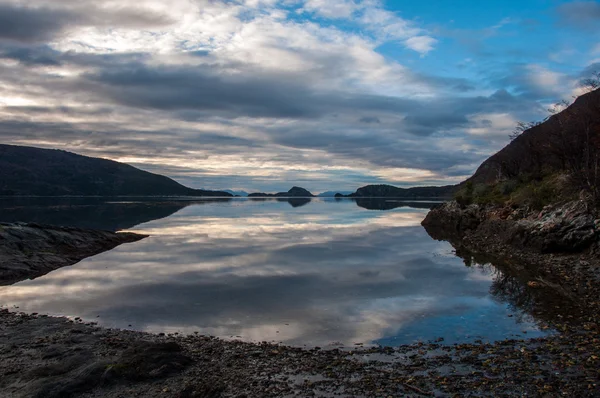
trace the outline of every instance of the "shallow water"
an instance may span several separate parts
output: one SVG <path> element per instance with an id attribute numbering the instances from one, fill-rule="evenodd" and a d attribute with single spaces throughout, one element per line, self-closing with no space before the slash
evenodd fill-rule
<path id="1" fill-rule="evenodd" d="M 125 245 L 36 279 L 0 288 L 0 305 L 22 311 L 78 317 L 107 326 L 155 332 L 199 333 L 253 341 L 275 341 L 293 345 L 323 346 L 365 344 L 397 345 L 443 338 L 444 343 L 499 340 L 508 338 L 542 336 L 541 323 L 513 304 L 500 285 L 503 275 L 493 267 L 466 266 L 448 243 L 432 240 L 420 225 L 430 205 L 425 203 L 407 203 L 319 199 L 294 201 L 237 199 L 221 201 L 199 201 L 71 199 L 69 203 L 38 200 L 16 203 L 0 200 L 0 221 L 37 221 L 109 229 L 123 229 L 152 235 L 141 241 Z"/>

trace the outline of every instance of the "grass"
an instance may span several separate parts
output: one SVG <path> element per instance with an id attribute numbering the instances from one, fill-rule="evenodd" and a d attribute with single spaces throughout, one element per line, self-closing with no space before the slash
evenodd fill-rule
<path id="1" fill-rule="evenodd" d="M 540 178 L 525 175 L 514 179 L 500 181 L 492 184 L 474 184 L 470 181 L 466 183 L 464 187 L 456 193 L 455 198 L 458 203 L 464 206 L 472 204 L 519 207 L 527 206 L 535 210 L 541 210 L 544 206 L 566 200 L 570 200 L 576 198 L 576 190 L 570 186 L 568 176 L 561 174 L 550 174 Z"/>

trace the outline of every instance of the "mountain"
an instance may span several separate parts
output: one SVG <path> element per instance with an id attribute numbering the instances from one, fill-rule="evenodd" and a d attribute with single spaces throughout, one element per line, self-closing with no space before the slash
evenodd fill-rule
<path id="1" fill-rule="evenodd" d="M 249 197 L 302 197 L 306 198 L 315 197 L 312 193 L 305 189 L 300 187 L 294 186 L 289 191 L 285 192 L 280 192 L 275 194 L 263 193 L 252 193 L 247 196 Z"/>
<path id="2" fill-rule="evenodd" d="M 460 185 L 456 198 L 461 205 L 476 204 L 486 204 L 524 206 L 539 210 L 548 205 L 588 197 L 600 207 L 600 88 L 579 97 L 568 107 L 523 132 L 505 147 L 482 163 L 473 175 Z"/>
<path id="3" fill-rule="evenodd" d="M 550 117 L 545 121 L 525 131 L 505 147 L 482 163 L 471 178 L 467 180 L 475 184 L 482 183 L 493 183 L 500 179 L 514 178 L 524 174 L 542 174 L 557 171 L 580 170 L 585 167 L 586 156 L 590 162 L 593 156 L 597 154 L 600 143 L 600 88 L 576 98 L 574 103 L 562 111 Z"/>
<path id="4" fill-rule="evenodd" d="M 333 197 L 338 193 L 342 195 L 348 195 L 354 192 L 350 191 L 325 191 L 327 192 L 323 192 L 317 195 L 317 197 Z"/>
<path id="5" fill-rule="evenodd" d="M 232 194 L 230 195 L 242 197 L 247 197 L 248 195 L 248 193 L 244 191 L 236 191 L 227 189 L 223 191 Z"/>
<path id="6" fill-rule="evenodd" d="M 105 159 L 84 156 L 60 150 L 8 145 L 0 144 L 0 195 L 11 196 L 184 196 L 215 196 L 232 197 L 230 193 L 188 188 L 167 177 L 141 170 L 129 165 Z"/>
<path id="7" fill-rule="evenodd" d="M 403 198 L 407 199 L 430 198 L 451 198 L 457 189 L 457 186 L 453 185 L 438 187 L 424 187 L 402 188 L 389 185 L 368 185 L 358 189 L 356 192 L 346 196 L 354 198 L 363 198 L 367 197 L 376 198 Z"/>

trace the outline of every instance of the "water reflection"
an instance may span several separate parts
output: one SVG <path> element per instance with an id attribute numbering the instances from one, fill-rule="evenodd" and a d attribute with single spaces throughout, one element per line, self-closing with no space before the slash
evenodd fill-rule
<path id="1" fill-rule="evenodd" d="M 541 335 L 535 322 L 519 309 L 497 300 L 489 293 L 496 276 L 488 269 L 465 266 L 449 244 L 431 239 L 420 225 L 427 209 L 400 207 L 384 212 L 366 210 L 349 200 L 342 201 L 314 199 L 309 206 L 293 207 L 281 201 L 232 200 L 207 204 L 188 203 L 169 217 L 138 225 L 133 231 L 151 234 L 149 238 L 85 260 L 76 266 L 57 270 L 41 278 L 0 289 L 0 304 L 17 306 L 26 311 L 77 316 L 109 326 L 152 331 L 197 332 L 225 337 L 236 336 L 253 341 L 272 340 L 298 345 L 327 345 L 337 342 L 349 345 L 356 343 L 400 344 L 443 337 L 449 343 L 476 339 L 493 340 L 512 337 L 528 330 L 529 336 Z"/>
<path id="2" fill-rule="evenodd" d="M 371 210 L 392 210 L 398 208 L 407 207 L 417 209 L 431 209 L 435 206 L 441 202 L 413 201 L 407 201 L 390 199 L 372 198 L 357 198 L 353 199 L 359 207 Z"/>
<path id="3" fill-rule="evenodd" d="M 568 292 L 560 287 L 560 280 L 552 280 L 553 276 L 542 271 L 545 287 L 540 281 L 540 272 L 533 264 L 523 264 L 514 259 L 497 257 L 479 253 L 473 253 L 463 247 L 461 239 L 451 225 L 446 228 L 428 227 L 427 232 L 433 239 L 450 242 L 457 256 L 463 259 L 465 266 L 479 269 L 493 276 L 490 293 L 498 302 L 506 303 L 515 313 L 517 317 L 529 316 L 534 313 L 538 324 L 545 328 L 549 325 L 559 323 L 576 323 L 584 320 L 577 314 L 582 314 L 582 308 L 578 305 L 579 301 Z M 535 281 L 534 286 L 529 285 L 531 281 Z"/>
<path id="4" fill-rule="evenodd" d="M 163 201 L 159 200 L 145 201 L 140 198 L 72 198 L 0 198 L 0 222 L 31 222 L 35 223 L 117 231 L 131 228 L 139 224 L 153 220 L 165 218 L 185 207 L 190 203 L 183 201 Z"/>

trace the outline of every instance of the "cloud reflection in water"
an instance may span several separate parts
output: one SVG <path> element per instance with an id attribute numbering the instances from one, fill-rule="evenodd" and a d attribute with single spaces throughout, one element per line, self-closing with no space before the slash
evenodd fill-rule
<path id="1" fill-rule="evenodd" d="M 0 304 L 18 306 L 25 311 L 76 316 L 112 327 L 127 327 L 156 332 L 197 332 L 225 337 L 236 336 L 253 341 L 272 340 L 297 345 L 316 345 L 366 343 L 398 344 L 443 337 L 449 342 L 480 338 L 492 340 L 506 338 L 527 329 L 530 336 L 541 334 L 529 317 L 508 318 L 513 309 L 489 296 L 492 275 L 484 269 L 465 267 L 461 259 L 453 255 L 449 244 L 432 240 L 420 225 L 426 209 L 400 208 L 384 212 L 364 210 L 351 201 L 315 200 L 308 206 L 292 208 L 286 202 L 237 200 L 229 202 L 187 206 L 170 217 L 138 225 L 132 230 L 152 235 L 148 239 L 87 259 L 74 266 L 61 269 L 35 280 L 0 289 Z"/>

